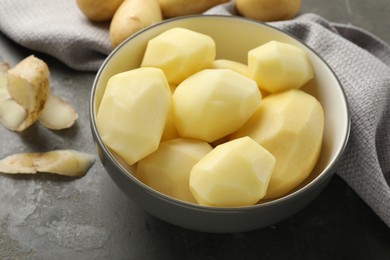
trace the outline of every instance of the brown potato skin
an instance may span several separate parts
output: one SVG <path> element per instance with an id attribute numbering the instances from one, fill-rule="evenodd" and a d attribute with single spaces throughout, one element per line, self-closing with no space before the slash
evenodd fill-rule
<path id="1" fill-rule="evenodd" d="M 301 4 L 301 0 L 235 0 L 235 6 L 240 15 L 245 17 L 254 19 L 266 22 L 273 21 L 285 20 L 290 19 L 296 16 L 300 9 Z"/>
<path id="2" fill-rule="evenodd" d="M 81 11 L 89 20 L 97 22 L 109 21 L 114 15 L 114 14 L 120 5 L 124 0 L 76 0 L 77 5 Z"/>
<path id="3" fill-rule="evenodd" d="M 117 46 L 127 38 L 136 32 L 152 24 L 159 22 L 163 19 L 160 7 L 157 0 L 125 0 L 119 7 L 115 13 L 112 19 L 109 30 L 111 44 L 114 49 Z"/>
<path id="4" fill-rule="evenodd" d="M 201 13 L 214 6 L 224 3 L 229 2 L 229 0 L 158 0 L 160 6 L 164 17 L 169 18 L 180 16 L 193 14 L 197 14 Z"/>

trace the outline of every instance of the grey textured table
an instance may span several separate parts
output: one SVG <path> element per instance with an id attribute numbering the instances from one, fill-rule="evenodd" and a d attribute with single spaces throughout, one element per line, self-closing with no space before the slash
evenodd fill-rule
<path id="1" fill-rule="evenodd" d="M 30 176 L 12 176 L 0 175 L 0 259 L 390 259 L 390 230 L 354 192 L 336 175 L 324 192 L 305 209 L 288 219 L 275 225 L 251 232 L 235 234 L 208 234 L 183 229 L 166 223 L 144 213 L 121 193 L 109 178 L 98 160 L 84 178 L 72 179 L 46 175 Z M 74 104 L 80 115 L 77 125 L 70 129 L 57 132 L 50 131 L 37 124 L 22 133 L 13 133 L 0 126 L 0 158 L 13 153 L 29 151 L 43 151 L 62 148 L 71 148 L 86 152 L 95 153 L 90 131 L 88 117 L 88 105 L 91 85 L 95 74 L 73 71 L 49 56 L 35 53 L 48 63 L 52 74 L 51 79 L 53 92 Z M 390 44 L 389 23 L 390 4 L 388 0 L 367 1 L 363 0 L 303 0 L 302 12 L 314 12 L 332 21 L 353 24 L 369 30 Z M 0 33 L 0 59 L 14 64 L 33 52 L 18 46 Z"/>

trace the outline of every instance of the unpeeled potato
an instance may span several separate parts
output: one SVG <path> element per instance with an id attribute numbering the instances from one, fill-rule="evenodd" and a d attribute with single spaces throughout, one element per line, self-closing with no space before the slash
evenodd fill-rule
<path id="1" fill-rule="evenodd" d="M 236 0 L 235 5 L 237 10 L 242 16 L 255 19 L 262 21 L 272 21 L 285 20 L 290 19 L 296 16 L 299 11 L 301 4 L 301 0 Z"/>
<path id="2" fill-rule="evenodd" d="M 167 18 L 193 14 L 197 14 L 201 13 L 214 6 L 224 3 L 229 2 L 229 0 L 158 0 L 161 9 L 164 17 Z"/>
<path id="3" fill-rule="evenodd" d="M 119 6 L 124 0 L 76 0 L 76 2 L 78 6 L 81 11 L 86 17 L 92 21 L 100 22 L 101 21 L 107 21 L 111 19 L 114 15 Z"/>
<path id="4" fill-rule="evenodd" d="M 112 19 L 109 30 L 110 35 L 110 39 L 112 47 L 116 47 L 127 38 L 136 32 L 152 24 L 163 20 L 162 15 L 160 7 L 157 0 L 125 0 L 119 7 L 116 11 Z"/>

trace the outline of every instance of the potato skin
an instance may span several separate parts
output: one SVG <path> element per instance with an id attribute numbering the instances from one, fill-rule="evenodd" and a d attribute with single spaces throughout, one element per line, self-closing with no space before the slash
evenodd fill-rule
<path id="1" fill-rule="evenodd" d="M 225 3 L 231 0 L 158 0 L 160 6 L 164 17 L 167 18 L 193 14 L 198 14 L 203 12 L 210 8 L 219 4 Z"/>
<path id="2" fill-rule="evenodd" d="M 109 21 L 113 16 L 115 12 L 124 0 L 76 0 L 76 2 L 78 6 L 81 11 L 89 20 L 99 22 L 105 21 Z"/>
<path id="3" fill-rule="evenodd" d="M 136 32 L 152 24 L 159 22 L 163 19 L 160 7 L 157 0 L 125 0 L 119 7 L 115 13 L 112 19 L 109 30 L 110 36 L 111 45 L 115 48 L 117 46 L 127 38 Z"/>
<path id="4" fill-rule="evenodd" d="M 12 68 L 8 70 L 8 75 L 7 77 L 8 83 L 7 87 L 9 92 L 13 99 L 27 111 L 27 118 L 25 119 L 23 127 L 26 128 L 37 120 L 42 113 L 45 104 L 50 94 L 50 81 L 49 83 L 50 72 L 46 63 L 32 54 L 21 61 Z"/>
<path id="5" fill-rule="evenodd" d="M 242 16 L 255 19 L 266 22 L 271 21 L 285 20 L 290 19 L 296 16 L 300 9 L 301 4 L 301 0 L 236 0 L 235 5 L 237 10 Z"/>

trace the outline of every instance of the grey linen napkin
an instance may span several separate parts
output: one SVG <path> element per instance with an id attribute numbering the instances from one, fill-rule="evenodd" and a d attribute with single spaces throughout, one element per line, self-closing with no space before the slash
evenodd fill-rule
<path id="1" fill-rule="evenodd" d="M 79 70 L 88 70 L 92 71 L 97 70 L 111 50 L 108 31 L 109 23 L 93 23 L 86 19 L 77 6 L 75 0 L 36 0 L 32 1 L 14 0 L 0 0 L 0 31 L 20 45 L 30 49 L 48 54 L 57 58 L 70 67 Z"/>
<path id="2" fill-rule="evenodd" d="M 349 25 L 339 24 L 330 22 L 315 14 L 304 14 L 290 21 L 274 22 L 270 24 L 299 38 L 318 53 L 332 68 L 344 87 L 349 102 L 352 122 L 350 140 L 344 155 L 336 171 L 376 213 L 390 228 L 390 81 L 390 46 L 377 37 L 362 29 Z M 57 58 L 72 68 L 82 70 L 97 70 L 110 51 L 110 47 L 108 35 L 108 24 L 102 24 L 90 23 L 77 8 L 75 1 L 63 0 L 53 1 L 49 0 L 24 1 L 20 0 L 0 0 L 0 31 L 17 43 L 27 48 L 49 54 Z M 205 14 L 215 14 L 236 15 L 233 4 L 227 3 L 208 10 Z"/>

